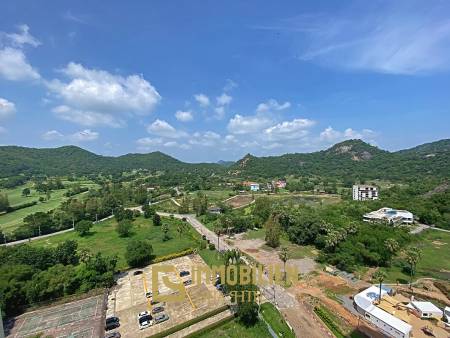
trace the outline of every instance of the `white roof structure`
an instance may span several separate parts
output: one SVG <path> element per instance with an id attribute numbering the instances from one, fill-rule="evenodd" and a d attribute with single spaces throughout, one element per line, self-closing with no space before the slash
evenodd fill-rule
<path id="1" fill-rule="evenodd" d="M 404 220 L 413 220 L 413 216 L 414 217 L 412 213 L 406 210 L 400 210 L 384 207 L 384 208 L 364 214 L 364 219 L 383 220 L 392 221 L 401 219 Z"/>
<path id="2" fill-rule="evenodd" d="M 354 300 L 357 306 L 364 310 L 366 312 L 392 327 L 407 336 L 410 332 L 412 330 L 412 326 L 398 318 L 379 308 L 372 303 L 379 298 L 380 292 L 380 288 L 374 285 L 354 296 Z M 381 297 L 389 293 L 385 289 L 381 288 Z"/>
<path id="3" fill-rule="evenodd" d="M 423 313 L 433 313 L 438 314 L 442 316 L 443 312 L 442 310 L 441 310 L 431 302 L 418 301 L 414 301 L 410 303 L 418 310 Z"/>

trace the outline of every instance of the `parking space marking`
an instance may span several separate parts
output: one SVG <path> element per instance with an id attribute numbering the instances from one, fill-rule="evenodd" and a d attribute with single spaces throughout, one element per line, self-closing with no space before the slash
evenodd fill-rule
<path id="1" fill-rule="evenodd" d="M 190 302 L 193 309 L 194 309 L 195 311 L 196 307 L 191 298 L 189 294 L 188 289 L 185 285 L 184 287 L 185 287 L 186 294 Z M 179 275 L 179 271 L 176 276 L 179 282 L 183 283 L 183 281 Z"/>
<path id="2" fill-rule="evenodd" d="M 145 274 L 142 274 L 143 285 L 144 287 L 145 295 L 147 302 L 148 309 L 151 313 L 152 310 L 152 307 L 150 299 L 147 296 L 148 290 L 146 281 Z"/>

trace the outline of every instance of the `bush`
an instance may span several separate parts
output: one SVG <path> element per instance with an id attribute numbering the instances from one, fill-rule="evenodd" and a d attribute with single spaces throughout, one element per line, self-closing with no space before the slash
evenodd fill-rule
<path id="1" fill-rule="evenodd" d="M 153 216 L 153 225 L 156 226 L 160 226 L 161 224 L 161 218 L 156 212 Z"/>
<path id="2" fill-rule="evenodd" d="M 215 245 L 213 243 L 209 243 L 209 247 L 208 245 L 209 249 L 210 250 L 215 250 Z"/>
<path id="3" fill-rule="evenodd" d="M 180 257 L 195 253 L 193 248 L 190 248 L 179 252 L 163 256 L 158 257 L 152 261 L 154 262 L 152 263 L 157 263 L 169 260 Z"/>
<path id="4" fill-rule="evenodd" d="M 126 260 L 130 267 L 139 267 L 144 266 L 150 263 L 153 257 L 152 252 L 153 254 L 153 249 L 151 244 L 146 241 L 142 240 L 133 240 L 128 243 L 126 250 L 125 256 Z"/>
<path id="5" fill-rule="evenodd" d="M 120 237 L 128 237 L 130 236 L 133 225 L 130 220 L 123 220 L 119 222 L 116 227 L 116 230 Z"/>
<path id="6" fill-rule="evenodd" d="M 6 211 L 7 213 L 19 210 L 25 208 L 33 206 L 37 204 L 37 201 L 31 201 L 33 202 L 29 202 L 14 206 L 11 206 L 7 207 Z"/>
<path id="7" fill-rule="evenodd" d="M 75 232 L 76 230 L 79 234 L 82 237 L 87 235 L 92 227 L 93 223 L 89 221 L 86 220 L 82 220 L 75 225 Z"/>

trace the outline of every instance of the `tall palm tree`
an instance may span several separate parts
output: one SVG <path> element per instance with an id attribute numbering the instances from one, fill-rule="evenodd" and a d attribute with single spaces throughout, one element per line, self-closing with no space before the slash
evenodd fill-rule
<path id="1" fill-rule="evenodd" d="M 372 275 L 372 279 L 377 282 L 379 283 L 379 304 L 381 301 L 381 296 L 382 288 L 382 284 L 386 277 L 386 273 L 383 271 L 379 269 Z"/>
<path id="2" fill-rule="evenodd" d="M 410 287 L 411 289 L 413 274 L 414 276 L 415 272 L 416 266 L 422 255 L 421 251 L 418 247 L 414 247 L 409 249 L 405 252 L 406 256 L 405 259 L 410 266 Z"/>
<path id="3" fill-rule="evenodd" d="M 282 260 L 284 265 L 284 280 L 286 284 L 287 275 L 286 274 L 286 263 L 288 259 L 288 251 L 287 247 L 282 247 L 280 252 L 279 255 L 280 260 Z"/>
<path id="4" fill-rule="evenodd" d="M 390 238 L 386 239 L 384 244 L 386 248 L 390 253 L 394 254 L 398 251 L 399 247 L 400 247 L 398 242 L 394 239 L 393 238 Z"/>

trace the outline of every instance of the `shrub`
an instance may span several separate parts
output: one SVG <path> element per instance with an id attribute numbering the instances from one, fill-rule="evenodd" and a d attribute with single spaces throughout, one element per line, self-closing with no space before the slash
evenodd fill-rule
<path id="1" fill-rule="evenodd" d="M 133 225 L 130 220 L 123 220 L 119 222 L 116 227 L 116 230 L 120 237 L 127 237 L 130 235 Z"/>
<path id="2" fill-rule="evenodd" d="M 209 247 L 208 245 L 209 249 L 210 250 L 215 250 L 215 245 L 213 243 L 209 243 Z"/>
<path id="3" fill-rule="evenodd" d="M 142 240 L 133 240 L 128 243 L 126 250 L 125 256 L 126 260 L 130 267 L 137 267 L 144 266 L 150 263 L 153 257 L 152 252 L 153 254 L 153 249 L 151 244 L 146 241 Z"/>
<path id="4" fill-rule="evenodd" d="M 75 231 L 77 231 L 81 237 L 86 236 L 89 232 L 93 224 L 92 223 L 92 222 L 86 220 L 82 220 L 75 225 Z"/>

